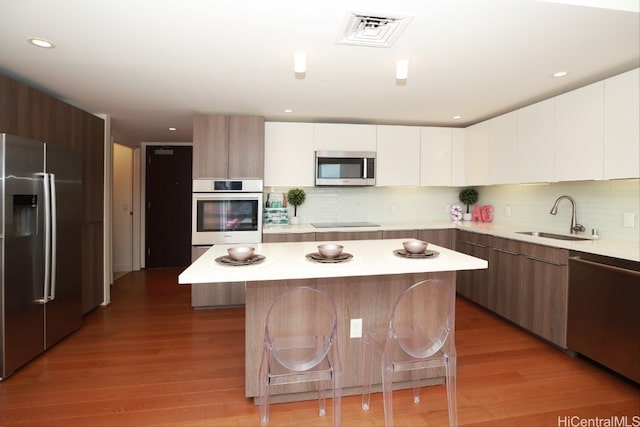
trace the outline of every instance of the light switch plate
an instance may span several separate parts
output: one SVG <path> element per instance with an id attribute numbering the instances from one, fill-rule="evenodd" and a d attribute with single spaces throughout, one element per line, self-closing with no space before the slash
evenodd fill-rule
<path id="1" fill-rule="evenodd" d="M 361 318 L 359 319 L 351 319 L 350 330 L 350 338 L 358 338 L 362 337 L 362 320 Z"/>
<path id="2" fill-rule="evenodd" d="M 633 213 L 624 213 L 624 217 L 623 224 L 624 227 L 633 228 L 635 227 L 635 214 Z"/>

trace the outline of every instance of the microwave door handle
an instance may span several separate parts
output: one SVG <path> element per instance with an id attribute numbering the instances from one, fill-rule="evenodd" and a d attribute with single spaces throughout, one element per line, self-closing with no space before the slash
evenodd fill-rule
<path id="1" fill-rule="evenodd" d="M 366 179 L 368 178 L 368 158 L 365 157 L 363 163 L 363 170 L 364 168 L 363 174 L 363 178 Z"/>

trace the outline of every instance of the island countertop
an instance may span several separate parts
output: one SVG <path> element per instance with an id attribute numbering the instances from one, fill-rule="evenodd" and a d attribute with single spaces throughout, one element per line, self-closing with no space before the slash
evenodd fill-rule
<path id="1" fill-rule="evenodd" d="M 317 252 L 318 244 L 327 242 L 307 242 L 263 243 L 247 245 L 214 245 L 210 249 L 179 275 L 178 284 L 238 282 L 360 276 L 367 276 L 483 269 L 488 267 L 487 261 L 435 245 L 429 244 L 428 249 L 439 252 L 437 256 L 418 259 L 403 258 L 394 254 L 394 250 L 402 249 L 402 242 L 408 239 L 390 239 L 388 240 L 353 240 L 330 242 L 344 245 L 343 251 L 354 256 L 350 260 L 339 263 L 320 263 L 307 259 L 305 255 Z M 245 266 L 236 266 L 222 265 L 216 262 L 216 258 L 227 255 L 227 249 L 234 246 L 251 246 L 255 248 L 255 254 L 263 255 L 265 259 L 259 263 Z"/>

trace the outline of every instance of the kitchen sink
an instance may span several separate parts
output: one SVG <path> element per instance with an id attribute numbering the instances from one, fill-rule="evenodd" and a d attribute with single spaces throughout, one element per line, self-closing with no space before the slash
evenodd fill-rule
<path id="1" fill-rule="evenodd" d="M 523 234 L 538 237 L 550 238 L 559 240 L 578 241 L 583 241 L 590 240 L 589 238 L 574 236 L 564 235 L 552 233 L 537 231 L 521 231 L 515 233 L 519 234 Z"/>

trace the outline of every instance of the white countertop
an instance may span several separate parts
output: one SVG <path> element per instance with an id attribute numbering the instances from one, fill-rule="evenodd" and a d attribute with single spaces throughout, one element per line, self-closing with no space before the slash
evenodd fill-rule
<path id="1" fill-rule="evenodd" d="M 178 277 L 179 284 L 301 279 L 316 278 L 362 276 L 483 269 L 488 267 L 487 261 L 460 253 L 438 246 L 429 244 L 428 249 L 439 252 L 438 256 L 419 259 L 409 259 L 397 256 L 392 251 L 402 248 L 402 242 L 407 239 L 391 239 L 389 240 L 354 240 L 331 242 L 342 244 L 345 252 L 353 255 L 353 259 L 340 263 L 320 263 L 306 259 L 307 254 L 317 252 L 317 245 L 325 242 L 309 242 L 265 243 L 245 245 L 255 247 L 255 253 L 266 257 L 263 261 L 254 265 L 240 266 L 221 265 L 214 260 L 219 257 L 226 255 L 229 247 L 243 245 L 214 245 L 183 272 Z"/>
<path id="2" fill-rule="evenodd" d="M 640 261 L 640 242 L 606 238 L 591 239 L 588 233 L 581 233 L 579 237 L 585 237 L 590 239 L 586 241 L 572 241 L 553 239 L 520 234 L 516 231 L 544 231 L 568 235 L 568 233 L 551 230 L 540 230 L 534 227 L 526 226 L 503 225 L 492 223 L 465 221 L 458 223 L 443 221 L 435 222 L 381 224 L 377 227 L 316 228 L 308 224 L 295 225 L 265 226 L 262 234 L 295 233 L 304 233 L 313 232 L 317 233 L 342 231 L 342 232 L 407 230 L 422 229 L 448 229 L 453 228 L 521 241 L 588 253 L 635 261 Z"/>

